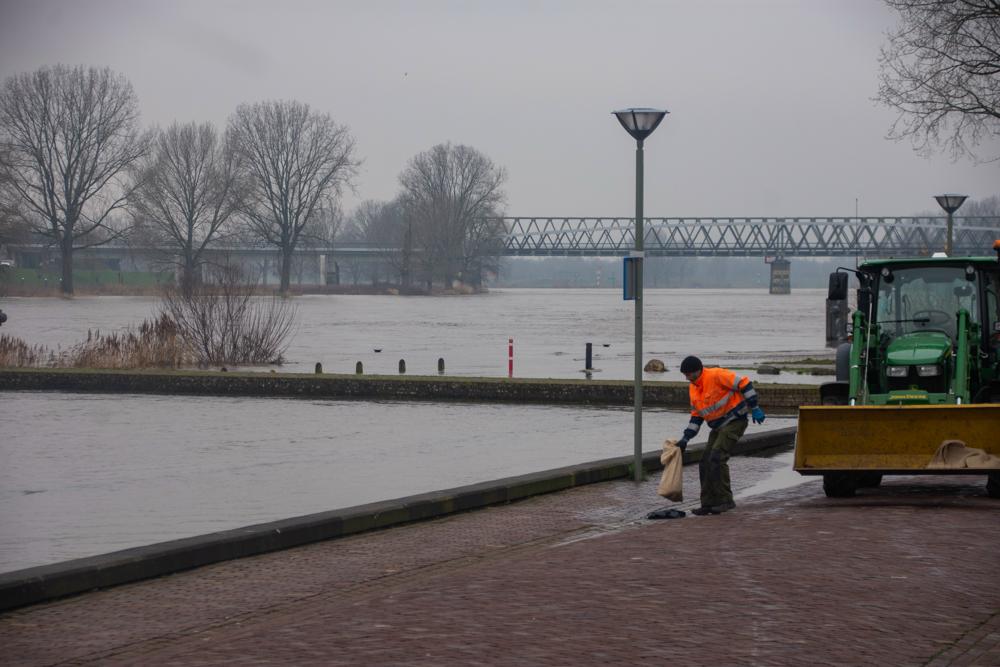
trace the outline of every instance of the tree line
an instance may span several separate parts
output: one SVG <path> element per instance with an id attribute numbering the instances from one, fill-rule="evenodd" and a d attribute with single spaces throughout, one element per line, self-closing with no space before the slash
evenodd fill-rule
<path id="1" fill-rule="evenodd" d="M 401 189 L 396 198 L 389 202 L 365 201 L 345 223 L 341 237 L 345 241 L 364 244 L 380 250 L 384 260 L 405 289 L 420 284 L 429 289 L 436 278 L 449 287 L 457 281 L 473 287 L 480 287 L 485 273 L 497 273 L 506 231 L 498 217 L 505 202 L 503 187 L 507 177 L 505 169 L 494 165 L 488 157 L 467 146 L 445 144 L 435 146 L 411 159 L 399 177 Z"/>
<path id="2" fill-rule="evenodd" d="M 163 261 L 175 263 L 181 289 L 187 293 L 198 284 L 208 248 L 223 243 L 256 243 L 276 248 L 281 258 L 280 291 L 288 293 L 293 252 L 304 245 L 330 245 L 339 240 L 362 241 L 383 249 L 402 284 L 462 281 L 479 285 L 483 272 L 495 268 L 504 230 L 481 219 L 502 214 L 506 171 L 474 148 L 445 142 L 413 157 L 399 176 L 400 194 L 391 202 L 365 202 L 348 217 L 339 207 L 344 190 L 355 185 L 361 161 L 351 131 L 328 115 L 294 99 L 239 104 L 222 132 L 211 123 L 174 123 L 164 129 L 142 127 L 137 96 L 126 77 L 108 68 L 56 65 L 8 77 L 0 90 L 0 244 L 43 239 L 60 252 L 62 293 L 73 294 L 73 251 L 122 239 L 164 251 Z"/>

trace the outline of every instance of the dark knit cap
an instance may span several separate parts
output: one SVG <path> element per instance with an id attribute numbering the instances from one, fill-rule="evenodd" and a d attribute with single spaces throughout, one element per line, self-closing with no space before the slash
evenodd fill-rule
<path id="1" fill-rule="evenodd" d="M 680 371 L 683 373 L 692 373 L 703 369 L 703 365 L 700 359 L 694 356 L 688 356 L 681 362 Z"/>

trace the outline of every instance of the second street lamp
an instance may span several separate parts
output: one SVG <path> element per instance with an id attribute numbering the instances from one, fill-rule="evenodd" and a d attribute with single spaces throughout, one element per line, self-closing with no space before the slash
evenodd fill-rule
<path id="1" fill-rule="evenodd" d="M 949 194 L 935 196 L 936 201 L 947 214 L 947 222 L 946 243 L 945 252 L 948 256 L 952 256 L 953 244 L 953 213 L 963 204 L 967 197 L 967 195 Z"/>
<path id="2" fill-rule="evenodd" d="M 632 254 L 635 265 L 635 334 L 634 399 L 634 480 L 639 483 L 643 479 L 642 456 L 642 303 L 644 241 L 643 222 L 643 142 L 657 127 L 668 112 L 664 110 L 645 108 L 631 108 L 613 112 L 623 127 L 637 141 L 636 156 L 636 184 L 635 249 Z"/>

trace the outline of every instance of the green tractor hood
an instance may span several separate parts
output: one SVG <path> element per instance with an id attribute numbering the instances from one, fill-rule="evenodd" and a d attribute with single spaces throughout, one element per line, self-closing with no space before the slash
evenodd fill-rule
<path id="1" fill-rule="evenodd" d="M 945 334 L 938 332 L 918 332 L 904 335 L 892 341 L 887 348 L 886 357 L 887 365 L 896 366 L 928 365 L 941 363 L 950 353 L 952 346 L 951 339 Z"/>

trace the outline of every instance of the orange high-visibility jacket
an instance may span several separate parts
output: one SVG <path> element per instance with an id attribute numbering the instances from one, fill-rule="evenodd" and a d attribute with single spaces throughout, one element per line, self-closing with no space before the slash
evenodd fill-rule
<path id="1" fill-rule="evenodd" d="M 749 378 L 738 376 L 732 371 L 722 368 L 704 368 L 699 379 L 689 385 L 689 394 L 691 405 L 691 420 L 684 432 L 683 438 L 686 442 L 694 437 L 700 429 L 702 423 L 707 422 L 710 428 L 714 430 L 735 419 L 746 419 L 750 411 L 758 406 L 757 394 Z"/>

